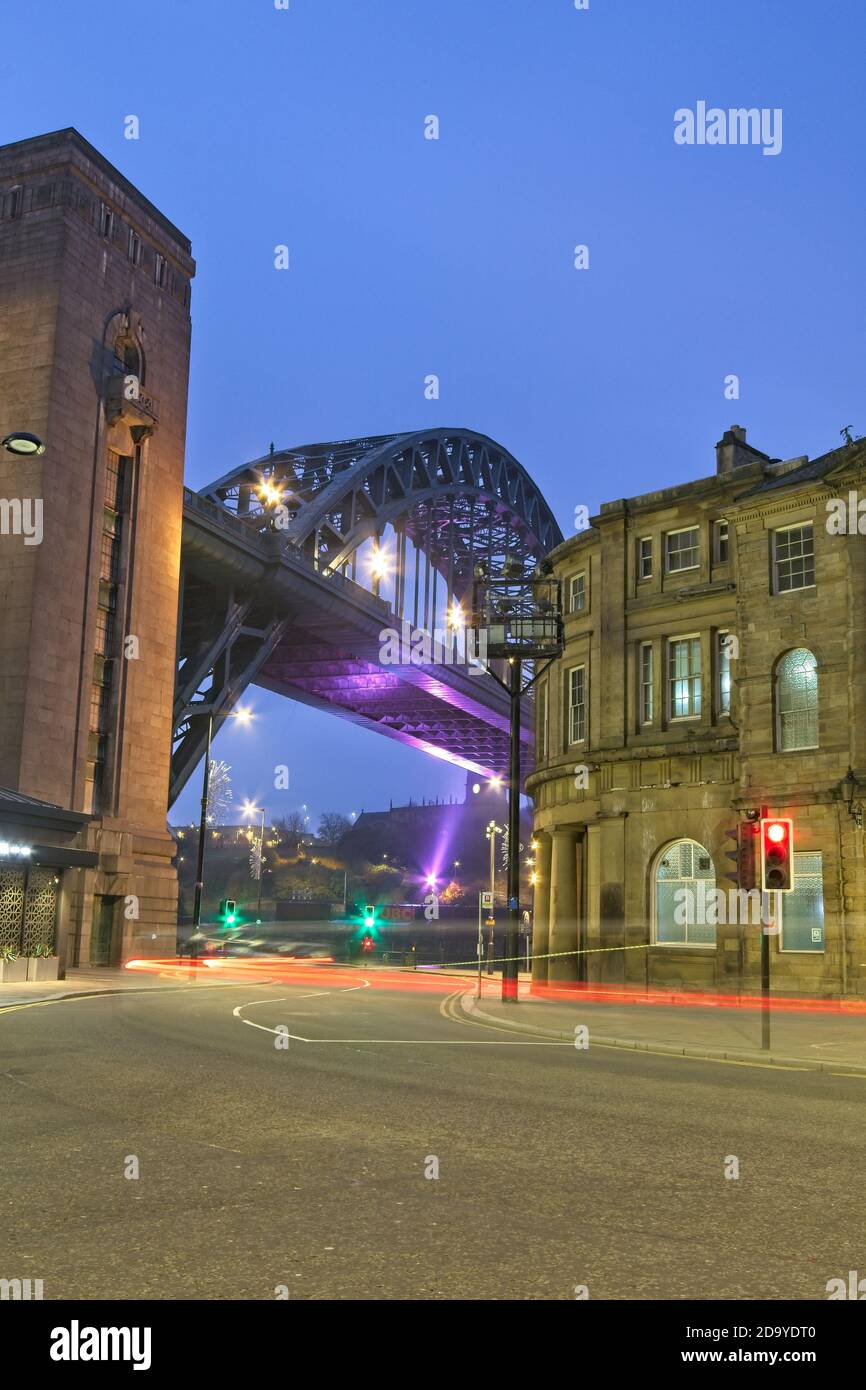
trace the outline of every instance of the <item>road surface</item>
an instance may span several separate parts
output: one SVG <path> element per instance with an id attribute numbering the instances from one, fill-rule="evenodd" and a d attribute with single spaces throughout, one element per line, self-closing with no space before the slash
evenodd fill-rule
<path id="1" fill-rule="evenodd" d="M 866 1219 L 857 1213 L 866 1129 L 866 1079 L 544 1042 L 465 1019 L 458 1004 L 463 984 L 375 970 L 296 968 L 274 984 L 246 981 L 64 1000 L 0 1013 L 0 1210 L 0 1276 L 42 1278 L 45 1298 L 272 1299 L 282 1285 L 293 1300 L 570 1300 L 583 1285 L 592 1299 L 823 1299 L 828 1279 L 866 1268 Z M 725 1178 L 734 1157 L 740 1177 Z"/>

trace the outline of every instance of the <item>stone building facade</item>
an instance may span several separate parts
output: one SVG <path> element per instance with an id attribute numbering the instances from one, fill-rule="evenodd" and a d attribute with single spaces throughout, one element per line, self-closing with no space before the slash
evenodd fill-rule
<path id="1" fill-rule="evenodd" d="M 773 991 L 831 997 L 866 994 L 866 869 L 857 774 L 866 779 L 866 539 L 858 529 L 858 497 L 866 497 L 866 448 L 856 441 L 816 459 L 775 460 L 750 445 L 737 425 L 719 441 L 714 476 L 604 505 L 589 527 L 560 546 L 551 558 L 564 587 L 565 653 L 540 682 L 537 698 L 537 766 L 527 785 L 534 800 L 537 855 L 534 981 L 612 981 L 729 991 L 758 987 L 762 926 L 769 925 Z M 749 845 L 748 819 L 762 812 L 794 821 L 795 892 L 744 903 L 737 836 Z"/>
<path id="2" fill-rule="evenodd" d="M 77 842 L 85 857 L 68 886 L 68 964 L 114 963 L 133 954 L 159 954 L 175 947 L 177 883 L 166 813 L 175 675 L 177 607 L 193 261 L 188 240 L 75 130 L 66 130 L 0 147 L 0 436 L 26 429 L 45 440 L 45 454 L 25 459 L 0 451 L 0 497 L 6 500 L 0 544 L 0 787 L 88 817 Z M 42 536 L 16 534 L 14 503 L 42 506 Z"/>

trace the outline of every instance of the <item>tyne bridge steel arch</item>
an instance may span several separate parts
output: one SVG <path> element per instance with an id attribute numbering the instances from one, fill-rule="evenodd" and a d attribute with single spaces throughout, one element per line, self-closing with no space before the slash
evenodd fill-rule
<path id="1" fill-rule="evenodd" d="M 279 449 L 231 471 L 197 493 L 185 491 L 174 747 L 170 798 L 173 802 L 204 750 L 205 729 L 195 707 L 212 708 L 218 725 L 251 682 L 333 712 L 480 772 L 502 771 L 506 760 L 507 712 L 502 691 L 490 675 L 469 674 L 466 664 L 382 667 L 381 631 L 408 623 L 413 631 L 443 631 L 452 605 L 468 605 L 475 563 L 517 559 L 529 573 L 563 538 L 552 512 L 527 470 L 500 445 L 473 431 L 445 428 Z M 523 740 L 529 756 L 532 738 L 528 711 Z"/>

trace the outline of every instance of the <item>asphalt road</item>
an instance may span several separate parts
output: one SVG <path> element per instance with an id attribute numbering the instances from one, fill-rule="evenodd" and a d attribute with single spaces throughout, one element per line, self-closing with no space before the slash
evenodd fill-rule
<path id="1" fill-rule="evenodd" d="M 866 1079 L 540 1042 L 461 1018 L 450 984 L 377 972 L 307 970 L 277 984 L 244 983 L 67 1000 L 0 1014 L 0 1277 L 43 1278 L 45 1298 L 272 1299 L 281 1284 L 293 1299 L 572 1299 L 583 1284 L 592 1299 L 824 1299 L 827 1280 L 866 1267 L 866 1219 L 859 1199 L 866 1132 Z M 723 1176 L 730 1155 L 739 1159 L 739 1179 Z"/>

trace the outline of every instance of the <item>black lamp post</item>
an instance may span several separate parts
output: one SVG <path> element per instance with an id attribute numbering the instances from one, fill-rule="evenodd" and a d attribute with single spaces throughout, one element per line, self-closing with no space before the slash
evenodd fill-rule
<path id="1" fill-rule="evenodd" d="M 553 576 L 549 562 L 529 572 L 523 559 L 508 555 L 494 573 L 484 561 L 475 566 L 473 593 L 474 620 L 485 637 L 484 661 L 503 659 L 508 663 L 508 682 L 486 668 L 509 694 L 508 833 L 509 837 L 506 934 L 502 981 L 502 1002 L 518 1002 L 520 927 L 519 846 L 520 824 L 520 700 L 564 648 L 560 581 Z M 523 681 L 523 661 L 545 662 L 524 685 Z"/>
<path id="2" fill-rule="evenodd" d="M 200 926 L 203 885 L 204 853 L 207 822 L 207 809 L 210 773 L 210 758 L 213 730 L 213 709 L 207 711 L 207 729 L 201 802 L 199 837 L 194 902 L 193 922 L 194 932 L 198 933 Z"/>
<path id="3" fill-rule="evenodd" d="M 198 932 L 200 925 L 203 888 L 204 855 L 207 824 L 207 810 L 209 794 L 211 750 L 214 726 L 214 706 L 201 704 L 193 704 L 184 713 L 184 718 L 207 714 L 207 728 L 203 775 L 199 831 L 199 836 L 193 918 L 194 932 Z M 253 716 L 248 709 L 237 708 L 228 716 L 224 715 L 220 718 L 230 717 L 238 719 L 241 723 L 247 723 Z"/>

